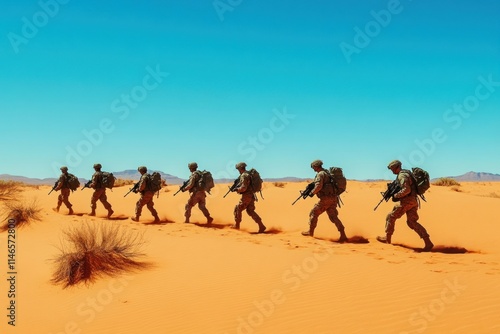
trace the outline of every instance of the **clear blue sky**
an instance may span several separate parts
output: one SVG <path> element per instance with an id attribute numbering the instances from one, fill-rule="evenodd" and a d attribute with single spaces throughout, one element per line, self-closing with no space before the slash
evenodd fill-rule
<path id="1" fill-rule="evenodd" d="M 500 2 L 494 0 L 346 1 L 209 0 L 157 1 L 74 1 L 69 0 L 13 1 L 2 1 L 0 13 L 0 62 L 1 158 L 0 173 L 42 178 L 57 176 L 61 165 L 67 165 L 77 176 L 90 177 L 94 162 L 101 162 L 106 170 L 119 171 L 142 165 L 184 178 L 188 175 L 187 162 L 197 161 L 201 169 L 210 169 L 216 177 L 235 177 L 234 163 L 243 161 L 258 169 L 264 177 L 313 177 L 310 161 L 321 158 L 327 166 L 342 166 L 347 177 L 355 179 L 393 178 L 385 165 L 394 158 L 402 159 L 405 167 L 421 166 L 429 171 L 432 177 L 462 174 L 471 170 L 500 173 L 500 19 Z"/>

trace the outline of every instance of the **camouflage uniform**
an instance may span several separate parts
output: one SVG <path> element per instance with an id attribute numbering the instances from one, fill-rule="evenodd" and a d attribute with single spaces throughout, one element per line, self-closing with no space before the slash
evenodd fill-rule
<path id="1" fill-rule="evenodd" d="M 104 207 L 108 212 L 108 218 L 111 216 L 113 212 L 111 204 L 107 200 L 106 189 L 102 183 L 102 178 L 103 176 L 101 170 L 96 170 L 92 177 L 91 183 L 88 187 L 95 189 L 91 199 L 91 211 L 90 215 L 95 215 L 95 211 L 97 206 L 97 201 L 100 200 Z"/>
<path id="2" fill-rule="evenodd" d="M 430 239 L 429 235 L 424 227 L 420 224 L 418 222 L 419 217 L 417 212 L 419 206 L 417 188 L 410 171 L 401 169 L 402 163 L 398 160 L 394 160 L 389 163 L 388 168 L 395 174 L 397 174 L 397 181 L 401 187 L 400 191 L 393 195 L 393 201 L 400 201 L 394 207 L 392 211 L 387 215 L 385 228 L 386 236 L 382 237 L 377 237 L 377 240 L 386 243 L 391 243 L 392 234 L 394 233 L 395 225 L 395 221 L 406 213 L 407 219 L 407 225 L 412 229 L 424 240 L 425 244 L 423 251 L 430 251 L 434 246 Z"/>
<path id="3" fill-rule="evenodd" d="M 192 172 L 187 184 L 183 190 L 184 191 L 190 191 L 190 197 L 185 207 L 185 222 L 188 223 L 191 215 L 191 211 L 194 206 L 198 203 L 198 208 L 202 211 L 203 215 L 207 218 L 207 223 L 211 223 L 213 220 L 206 206 L 206 195 L 205 190 L 199 187 L 199 181 L 201 177 L 201 173 L 196 170 Z"/>
<path id="4" fill-rule="evenodd" d="M 63 202 L 69 210 L 69 214 L 73 214 L 72 205 L 69 201 L 69 196 L 71 191 L 69 187 L 68 180 L 68 173 L 67 168 L 63 167 L 61 169 L 62 173 L 59 178 L 57 187 L 53 190 L 57 191 L 59 190 L 61 191 L 58 197 L 57 207 L 54 210 L 58 212 L 60 207 Z"/>
<path id="5" fill-rule="evenodd" d="M 394 233 L 395 225 L 395 221 L 401 217 L 406 213 L 407 219 L 407 225 L 419 235 L 423 239 L 428 238 L 429 236 L 426 230 L 422 225 L 418 223 L 419 216 L 417 211 L 419 206 L 416 189 L 410 173 L 408 170 L 402 170 L 397 174 L 397 179 L 402 189 L 392 197 L 399 201 L 394 207 L 392 211 L 387 215 L 385 231 L 388 236 L 390 236 Z"/>
<path id="6" fill-rule="evenodd" d="M 331 222 L 335 224 L 341 235 L 341 241 L 347 241 L 347 237 L 345 236 L 344 227 L 341 221 L 338 217 L 338 212 L 337 208 L 338 204 L 338 198 L 336 194 L 328 172 L 324 169 L 321 169 L 316 175 L 314 182 L 315 186 L 311 193 L 312 195 L 316 194 L 319 199 L 319 202 L 315 204 L 309 215 L 309 223 L 310 227 L 309 232 L 305 232 L 304 235 L 313 235 L 316 227 L 319 215 L 326 211 Z"/>
<path id="7" fill-rule="evenodd" d="M 138 187 L 137 192 L 140 192 L 141 196 L 139 200 L 137 201 L 135 211 L 135 218 L 133 218 L 134 221 L 138 221 L 141 214 L 143 206 L 146 205 L 148 209 L 151 213 L 155 219 L 155 222 L 160 222 L 157 212 L 154 207 L 153 196 L 154 198 L 154 192 L 147 190 L 148 182 L 147 178 L 149 177 L 149 174 L 145 173 L 140 178 Z"/>
<path id="8" fill-rule="evenodd" d="M 242 218 L 242 213 L 245 209 L 247 213 L 258 225 L 259 227 L 259 233 L 265 232 L 266 228 L 262 221 L 261 217 L 255 212 L 255 195 L 252 190 L 250 186 L 251 177 L 249 173 L 245 170 L 240 174 L 238 186 L 235 191 L 242 195 L 239 203 L 235 206 L 234 210 L 235 224 L 234 228 L 239 229 Z M 240 163 L 235 166 L 241 166 L 243 165 Z M 247 165 L 245 164 L 243 168 Z"/>

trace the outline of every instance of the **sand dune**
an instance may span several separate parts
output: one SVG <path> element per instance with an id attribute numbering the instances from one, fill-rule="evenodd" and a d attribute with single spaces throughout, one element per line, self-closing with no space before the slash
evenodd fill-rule
<path id="1" fill-rule="evenodd" d="M 99 203 L 96 217 L 88 217 L 91 190 L 76 191 L 70 197 L 77 215 L 68 216 L 64 206 L 59 214 L 52 211 L 57 195 L 46 196 L 50 187 L 27 187 L 22 194 L 25 201 L 36 199 L 42 210 L 42 220 L 16 232 L 16 327 L 9 326 L 6 316 L 0 324 L 1 331 L 9 333 L 265 333 L 499 333 L 498 314 L 500 310 L 500 245 L 497 234 L 500 229 L 494 209 L 499 207 L 500 183 L 463 183 L 459 188 L 431 187 L 420 211 L 420 221 L 427 229 L 436 247 L 430 254 L 416 252 L 424 243 L 407 227 L 404 219 L 398 220 L 392 245 L 380 244 L 374 237 L 383 234 L 385 217 L 393 203 L 382 203 L 377 211 L 373 211 L 385 186 L 385 182 L 369 183 L 350 181 L 339 213 L 352 243 L 337 244 L 338 232 L 325 215 L 321 215 L 314 238 L 300 236 L 300 232 L 307 229 L 308 214 L 316 199 L 299 200 L 295 205 L 291 205 L 307 183 L 288 183 L 282 188 L 266 183 L 263 191 L 264 199 L 259 198 L 257 209 L 270 233 L 256 235 L 257 225 L 245 215 L 239 231 L 228 228 L 233 222 L 232 211 L 239 198 L 233 193 L 222 199 L 228 185 L 216 185 L 206 205 L 215 219 L 211 227 L 205 225 L 205 219 L 197 208 L 193 209 L 192 224 L 182 224 L 184 207 L 188 194 L 173 195 L 179 186 L 164 188 L 154 203 L 162 220 L 160 224 L 150 224 L 154 220 L 145 208 L 139 224 L 130 220 L 138 195 L 132 193 L 124 198 L 127 187 L 116 188 L 107 194 L 115 212 L 113 219 L 105 219 L 106 212 Z M 50 261 L 58 252 L 64 229 L 84 223 L 117 224 L 138 233 L 144 233 L 146 259 L 154 264 L 151 268 L 101 279 L 90 285 L 80 285 L 65 289 L 49 282 L 54 268 Z M 7 233 L 1 233 L 0 240 L 3 250 L 2 269 L 7 277 Z M 0 287 L 4 312 L 9 305 L 7 280 L 3 278 Z"/>

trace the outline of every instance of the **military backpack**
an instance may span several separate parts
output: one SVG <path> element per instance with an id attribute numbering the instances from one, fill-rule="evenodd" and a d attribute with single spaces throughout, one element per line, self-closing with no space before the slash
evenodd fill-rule
<path id="1" fill-rule="evenodd" d="M 198 180 L 198 187 L 203 190 L 209 193 L 210 193 L 210 191 L 214 186 L 214 180 L 212 174 L 208 171 L 204 170 L 202 171 L 198 171 L 198 172 L 200 176 Z"/>
<path id="2" fill-rule="evenodd" d="M 116 179 L 112 173 L 108 172 L 102 172 L 101 178 L 102 186 L 103 187 L 107 188 L 112 189 L 114 185 Z"/>
<path id="3" fill-rule="evenodd" d="M 254 193 L 259 192 L 261 192 L 262 188 L 263 181 L 261 178 L 259 172 L 255 169 L 253 168 L 249 170 L 248 173 L 250 176 L 250 186 L 252 190 Z"/>
<path id="4" fill-rule="evenodd" d="M 411 175 L 416 186 L 416 190 L 418 195 L 425 201 L 424 193 L 430 188 L 430 178 L 429 173 L 421 168 L 417 167 L 413 168 L 410 174 Z"/>
<path id="5" fill-rule="evenodd" d="M 344 175 L 343 172 L 342 168 L 338 167 L 330 167 L 328 170 L 329 173 L 332 181 L 335 193 L 335 195 L 339 195 L 346 191 L 347 180 Z"/>
<path id="6" fill-rule="evenodd" d="M 158 172 L 153 172 L 152 174 L 148 174 L 148 182 L 147 186 L 149 191 L 155 192 L 159 191 L 162 187 L 162 183 L 161 174 Z"/>
<path id="7" fill-rule="evenodd" d="M 66 179 L 67 184 L 69 189 L 73 191 L 74 191 L 79 188 L 80 184 L 80 183 L 78 179 L 74 174 L 68 173 Z"/>

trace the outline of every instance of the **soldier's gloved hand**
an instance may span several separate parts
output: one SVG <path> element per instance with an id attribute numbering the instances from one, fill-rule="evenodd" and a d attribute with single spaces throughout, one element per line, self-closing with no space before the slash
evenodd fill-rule
<path id="1" fill-rule="evenodd" d="M 138 191 L 139 190 L 136 189 L 132 190 L 134 193 L 138 193 Z"/>
<path id="2" fill-rule="evenodd" d="M 398 198 L 394 198 L 396 197 L 392 196 L 392 201 L 394 202 L 398 202 L 401 200 Z"/>
<path id="3" fill-rule="evenodd" d="M 310 192 L 309 197 L 313 197 L 314 195 L 315 194 L 311 193 Z"/>

